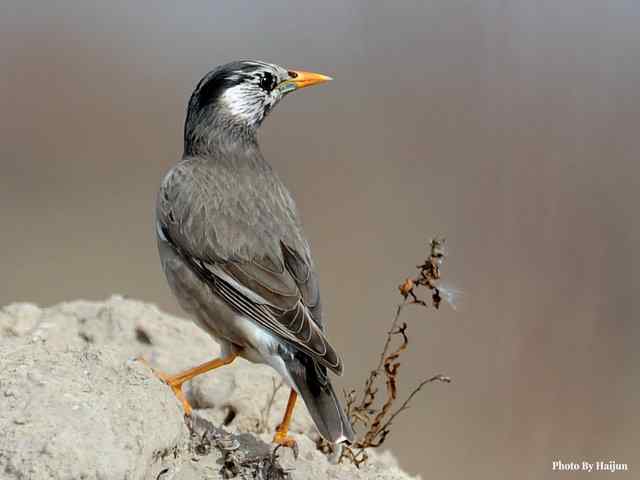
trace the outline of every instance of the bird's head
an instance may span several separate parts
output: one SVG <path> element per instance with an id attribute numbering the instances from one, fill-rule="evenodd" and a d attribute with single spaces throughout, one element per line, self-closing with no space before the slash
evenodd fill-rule
<path id="1" fill-rule="evenodd" d="M 214 133 L 218 135 L 226 133 L 231 134 L 253 133 L 260 125 L 264 118 L 285 95 L 296 90 L 331 80 L 331 77 L 320 74 L 287 69 L 277 65 L 259 61 L 245 60 L 222 65 L 205 75 L 196 87 L 189 102 L 185 127 L 185 144 L 200 141 Z"/>

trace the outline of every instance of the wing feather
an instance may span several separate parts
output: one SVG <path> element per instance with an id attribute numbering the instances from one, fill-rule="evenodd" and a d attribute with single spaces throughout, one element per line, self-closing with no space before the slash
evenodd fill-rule
<path id="1" fill-rule="evenodd" d="M 281 182 L 270 170 L 257 172 L 262 176 L 259 182 L 252 182 L 247 172 L 239 173 L 195 161 L 181 163 L 165 178 L 158 200 L 158 231 L 209 287 L 232 308 L 314 359 L 320 364 L 340 374 L 342 370 L 341 358 L 324 335 L 318 279 L 313 267 L 308 245 L 303 235 L 293 202 Z"/>

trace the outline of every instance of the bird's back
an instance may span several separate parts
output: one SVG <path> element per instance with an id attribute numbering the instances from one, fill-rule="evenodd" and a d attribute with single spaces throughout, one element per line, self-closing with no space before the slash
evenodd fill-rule
<path id="1" fill-rule="evenodd" d="M 214 260 L 252 260 L 257 257 L 271 261 L 276 265 L 282 263 L 280 242 L 285 243 L 296 250 L 311 264 L 311 258 L 308 243 L 304 236 L 293 199 L 275 172 L 259 153 L 251 158 L 235 158 L 231 161 L 197 157 L 184 159 L 168 172 L 162 184 L 157 203 L 158 219 L 187 252 L 199 258 Z"/>

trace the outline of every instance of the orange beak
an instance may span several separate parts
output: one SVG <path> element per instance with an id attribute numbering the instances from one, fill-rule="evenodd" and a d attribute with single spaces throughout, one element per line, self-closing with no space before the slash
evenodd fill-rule
<path id="1" fill-rule="evenodd" d="M 285 89 L 285 91 L 291 91 L 327 82 L 333 79 L 332 78 L 322 74 L 303 71 L 289 70 L 289 79 L 283 82 Z"/>

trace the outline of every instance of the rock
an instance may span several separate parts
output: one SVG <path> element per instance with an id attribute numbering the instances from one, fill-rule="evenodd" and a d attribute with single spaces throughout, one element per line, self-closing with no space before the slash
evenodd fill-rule
<path id="1" fill-rule="evenodd" d="M 198 377 L 184 387 L 195 410 L 192 419 L 185 420 L 181 407 L 167 386 L 155 377 L 149 367 L 135 359 L 141 355 L 153 368 L 173 373 L 211 359 L 219 353 L 217 344 L 191 322 L 165 314 L 154 306 L 115 296 L 105 302 L 71 302 L 44 309 L 30 304 L 13 304 L 0 309 L 0 456 L 0 479 L 138 479 L 185 480 L 230 478 L 235 475 L 257 478 L 287 478 L 286 470 L 292 479 L 410 479 L 399 468 L 391 454 L 371 454 L 371 461 L 359 470 L 350 465 L 336 465 L 314 447 L 317 434 L 303 404 L 296 409 L 292 428 L 301 449 L 297 461 L 290 452 L 281 450 L 275 458 L 270 440 L 283 412 L 289 392 L 271 368 L 239 360 L 213 373 Z"/>

